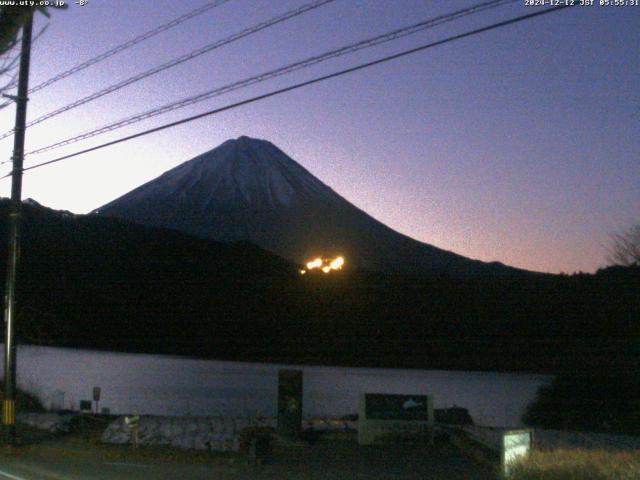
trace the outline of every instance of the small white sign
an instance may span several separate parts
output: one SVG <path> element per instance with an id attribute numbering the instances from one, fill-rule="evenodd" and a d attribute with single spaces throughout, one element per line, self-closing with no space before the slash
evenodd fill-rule
<path id="1" fill-rule="evenodd" d="M 509 475 L 514 464 L 523 459 L 528 457 L 531 446 L 531 440 L 532 434 L 531 430 L 512 430 L 503 433 L 502 452 L 502 469 L 505 475 Z"/>

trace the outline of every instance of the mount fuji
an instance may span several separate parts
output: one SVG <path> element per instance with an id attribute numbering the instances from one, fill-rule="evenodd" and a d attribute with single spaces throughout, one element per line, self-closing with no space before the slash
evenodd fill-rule
<path id="1" fill-rule="evenodd" d="M 225 242 L 248 241 L 299 264 L 317 256 L 330 257 L 342 255 L 350 268 L 378 272 L 418 276 L 440 276 L 465 277 L 481 275 L 516 275 L 530 272 L 509 267 L 497 262 L 487 263 L 471 259 L 415 240 L 393 230 L 356 207 L 319 180 L 270 142 L 242 136 L 225 142 L 219 146 L 184 163 L 98 209 L 94 213 L 128 220 L 148 226 L 170 228 L 196 236 Z"/>

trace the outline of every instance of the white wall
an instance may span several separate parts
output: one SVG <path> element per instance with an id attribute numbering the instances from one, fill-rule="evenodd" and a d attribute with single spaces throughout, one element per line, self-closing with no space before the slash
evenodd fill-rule
<path id="1" fill-rule="evenodd" d="M 237 416 L 256 415 L 275 416 L 277 401 L 277 373 L 279 368 L 297 368 L 293 366 L 202 360 L 160 355 L 130 354 L 19 345 L 17 355 L 18 386 L 36 394 L 49 406 L 56 390 L 65 392 L 65 403 L 73 402 L 77 408 L 81 399 L 91 400 L 93 386 L 101 386 L 102 392 L 101 407 L 109 407 L 113 413 L 129 413 L 133 411 L 143 414 L 172 415 L 228 415 Z M 467 408 L 478 424 L 500 426 L 518 426 L 525 407 L 534 397 L 538 387 L 551 381 L 551 376 L 451 371 L 312 367 L 303 366 L 304 376 L 304 413 L 309 416 L 338 416 L 356 412 L 360 392 L 433 394 L 435 409 L 455 405 Z"/>

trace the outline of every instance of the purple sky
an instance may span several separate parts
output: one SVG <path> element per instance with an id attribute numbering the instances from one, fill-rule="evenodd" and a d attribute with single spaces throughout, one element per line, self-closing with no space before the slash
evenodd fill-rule
<path id="1" fill-rule="evenodd" d="M 31 197 L 48 206 L 84 214 L 229 138 L 245 135 L 269 140 L 358 207 L 397 230 L 422 241 L 477 259 L 548 272 L 594 271 L 605 264 L 608 235 L 640 221 L 640 7 L 593 7 L 577 7 L 421 52 L 408 57 L 27 173 L 24 179 L 24 197 Z M 337 0 L 331 4 L 217 50 L 31 128 L 27 134 L 27 151 L 102 124 L 412 23 L 477 3 L 459 0 Z M 30 120 L 111 84 L 307 2 L 303 0 L 234 0 L 31 96 L 28 114 Z M 206 1 L 91 0 L 82 7 L 71 2 L 67 11 L 53 13 L 48 30 L 33 47 L 31 86 L 201 5 Z M 537 9 L 521 2 L 467 18 L 226 95 L 61 149 L 26 159 L 29 165 L 303 80 Z M 12 127 L 14 107 L 1 111 L 0 126 L 3 132 Z M 11 156 L 12 138 L 0 141 L 4 160 Z M 9 196 L 9 181 L 0 181 L 0 195 Z M 35 30 L 46 23 L 40 15 Z"/>

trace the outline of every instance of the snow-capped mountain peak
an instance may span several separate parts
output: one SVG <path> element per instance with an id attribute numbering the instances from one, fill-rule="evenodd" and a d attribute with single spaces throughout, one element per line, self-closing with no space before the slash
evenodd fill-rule
<path id="1" fill-rule="evenodd" d="M 195 235 L 221 241 L 249 241 L 301 264 L 312 258 L 344 256 L 349 266 L 371 270 L 420 275 L 452 274 L 466 276 L 482 272 L 505 273 L 516 271 L 499 264 L 486 264 L 419 242 L 392 230 L 360 210 L 319 180 L 270 142 L 243 136 L 230 140 L 180 165 L 99 209 L 96 213 L 123 218 L 147 225 L 171 228 Z"/>
<path id="2" fill-rule="evenodd" d="M 276 208 L 280 206 L 291 207 L 297 195 L 297 200 L 310 195 L 320 195 L 325 197 L 325 201 L 335 201 L 336 194 L 270 142 L 242 136 L 237 139 L 227 141 L 216 148 L 200 155 L 167 172 L 155 180 L 135 190 L 123 198 L 131 196 L 130 200 L 161 191 L 184 197 L 197 195 L 202 203 L 216 203 L 222 198 L 229 202 L 239 202 L 243 204 L 263 208 L 267 207 Z"/>

